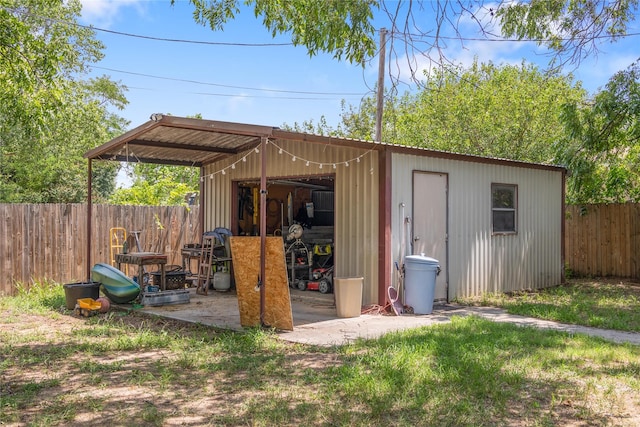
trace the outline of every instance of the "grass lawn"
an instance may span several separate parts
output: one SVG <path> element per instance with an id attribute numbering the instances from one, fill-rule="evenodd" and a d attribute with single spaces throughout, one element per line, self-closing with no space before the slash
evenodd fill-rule
<path id="1" fill-rule="evenodd" d="M 479 297 L 461 299 L 456 301 L 463 304 L 491 306 L 503 308 L 510 313 L 560 322 L 613 330 L 640 332 L 640 284 L 617 279 L 572 279 L 565 285 L 550 288 L 533 292 L 519 292 L 507 294 L 486 294 Z"/>
<path id="2" fill-rule="evenodd" d="M 451 323 L 415 329 L 341 347 L 325 348 L 285 343 L 269 331 L 257 329 L 236 333 L 137 314 L 114 311 L 90 318 L 77 318 L 64 310 L 65 300 L 61 284 L 39 286 L 14 298 L 0 298 L 0 425 L 66 426 L 73 425 L 149 426 L 254 425 L 258 426 L 303 425 L 334 426 L 543 426 L 640 425 L 640 346 L 614 344 L 591 337 L 490 322 L 477 317 L 455 317 Z"/>

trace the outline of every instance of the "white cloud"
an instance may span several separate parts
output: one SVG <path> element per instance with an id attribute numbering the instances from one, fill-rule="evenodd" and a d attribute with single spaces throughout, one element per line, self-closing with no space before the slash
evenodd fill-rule
<path id="1" fill-rule="evenodd" d="M 411 58 L 405 54 L 397 58 L 397 64 L 392 67 L 399 69 L 399 77 L 402 82 L 410 82 L 412 68 L 416 76 L 421 79 L 432 71 L 439 68 L 443 64 L 453 64 L 467 68 L 471 66 L 476 58 L 479 63 L 493 62 L 498 65 L 508 64 L 513 65 L 519 65 L 524 58 L 531 59 L 531 52 L 536 50 L 535 43 L 509 42 L 495 42 L 475 40 L 461 42 L 450 40 L 447 47 L 441 50 L 444 58 L 439 58 L 437 50 L 432 50 L 428 56 L 416 52 Z M 544 56 L 538 56 L 542 61 L 546 61 Z"/>
<path id="2" fill-rule="evenodd" d="M 387 53 L 388 59 L 396 62 L 391 65 L 391 69 L 395 71 L 401 82 L 406 83 L 411 82 L 411 70 L 419 80 L 443 64 L 447 65 L 451 64 L 469 67 L 477 57 L 478 62 L 492 62 L 496 64 L 507 64 L 516 65 L 521 63 L 524 58 L 537 61 L 539 65 L 545 64 L 548 58 L 544 56 L 545 49 L 538 47 L 534 42 L 502 41 L 488 41 L 488 39 L 499 40 L 501 32 L 499 23 L 492 14 L 501 5 L 498 3 L 485 3 L 482 7 L 475 10 L 473 16 L 467 12 L 452 21 L 444 21 L 441 28 L 437 32 L 440 36 L 438 49 L 432 48 L 427 53 L 419 51 L 421 42 L 425 50 L 430 48 L 430 43 L 435 41 L 427 37 L 418 37 L 412 41 L 413 48 L 405 49 L 403 41 L 397 38 L 394 41 L 394 51 L 400 55 L 394 58 L 392 54 Z M 427 19 L 434 19 L 433 15 L 427 15 Z M 429 32 L 435 34 L 435 28 Z M 416 31 L 423 32 L 424 28 Z M 373 71 L 373 65 L 369 69 Z"/>
<path id="3" fill-rule="evenodd" d="M 110 27 L 120 14 L 123 9 L 131 7 L 135 8 L 139 13 L 143 13 L 147 6 L 140 0 L 81 0 L 82 6 L 82 20 L 90 24 L 104 28 Z"/>

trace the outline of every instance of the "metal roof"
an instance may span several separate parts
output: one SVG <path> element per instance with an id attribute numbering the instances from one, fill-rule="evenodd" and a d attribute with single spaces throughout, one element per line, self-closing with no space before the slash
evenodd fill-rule
<path id="1" fill-rule="evenodd" d="M 370 149 L 372 143 L 368 142 L 285 131 L 275 127 L 254 125 L 153 114 L 149 121 L 84 154 L 87 159 L 167 164 L 189 166 L 201 166 L 253 149 L 259 145 L 263 137 L 274 139 L 290 139 L 307 142 L 355 146 L 364 146 Z"/>
<path id="2" fill-rule="evenodd" d="M 198 167 L 221 160 L 226 157 L 246 152 L 258 146 L 263 138 L 298 141 L 302 142 L 335 145 L 367 149 L 381 149 L 422 156 L 428 156 L 475 162 L 501 164 L 510 166 L 541 169 L 564 170 L 562 167 L 448 152 L 428 149 L 423 147 L 412 147 L 392 144 L 287 131 L 274 127 L 181 117 L 158 114 L 152 114 L 149 121 L 84 154 L 87 159 L 165 164 Z"/>

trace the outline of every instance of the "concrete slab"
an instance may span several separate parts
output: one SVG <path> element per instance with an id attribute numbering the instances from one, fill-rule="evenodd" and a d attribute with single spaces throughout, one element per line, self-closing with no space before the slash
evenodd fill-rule
<path id="1" fill-rule="evenodd" d="M 242 330 L 236 292 L 232 290 L 227 292 L 209 291 L 207 295 L 196 294 L 195 288 L 189 288 L 190 302 L 186 304 L 175 304 L 160 306 L 145 306 L 137 311 L 184 321 L 203 324 L 209 326 L 234 330 Z M 307 324 L 329 320 L 337 318 L 333 294 L 322 294 L 311 291 L 301 291 L 291 289 L 291 300 L 294 328 Z M 124 308 L 131 309 L 130 305 Z"/>
<path id="2" fill-rule="evenodd" d="M 499 308 L 485 307 L 468 307 L 452 305 L 435 306 L 432 315 L 404 315 L 400 316 L 377 314 L 366 314 L 352 318 L 338 318 L 333 294 L 323 294 L 313 291 L 302 291 L 291 289 L 291 303 L 295 330 L 279 332 L 280 338 L 287 341 L 312 345 L 329 346 L 346 344 L 361 338 L 377 338 L 389 332 L 449 322 L 452 316 L 476 315 L 498 322 L 507 322 L 522 326 L 528 326 L 596 336 L 615 342 L 640 345 L 640 333 L 613 331 L 559 323 L 509 314 Z M 224 292 L 210 291 L 208 296 L 195 294 L 195 289 L 190 289 L 190 303 L 140 308 L 140 312 L 231 330 L 242 330 L 236 295 L 234 291 Z"/>
<path id="3" fill-rule="evenodd" d="M 352 342 L 360 338 L 366 339 L 379 337 L 391 332 L 412 328 L 431 325 L 436 323 L 450 321 L 449 317 L 434 313 L 430 315 L 406 315 L 401 316 L 389 315 L 379 315 L 364 314 L 358 317 L 350 318 L 337 318 L 324 321 L 305 324 L 294 328 L 294 331 L 285 331 L 278 334 L 281 338 L 288 341 L 321 346 L 341 345 Z"/>
<path id="4" fill-rule="evenodd" d="M 338 318 L 333 294 L 323 294 L 313 291 L 302 291 L 290 289 L 294 331 L 280 331 L 279 336 L 285 341 L 324 346 L 340 345 L 355 341 L 359 338 L 373 338 L 381 336 L 389 332 L 441 322 L 449 321 L 449 317 L 443 314 L 447 310 L 435 308 L 431 315 L 412 315 L 400 316 L 377 314 L 366 314 L 352 318 Z M 239 331 L 243 329 L 241 325 L 236 295 L 234 291 L 223 292 L 211 291 L 206 296 L 197 294 L 194 289 L 190 289 L 190 303 L 159 306 L 146 306 L 138 310 L 141 312 L 214 327 Z"/>

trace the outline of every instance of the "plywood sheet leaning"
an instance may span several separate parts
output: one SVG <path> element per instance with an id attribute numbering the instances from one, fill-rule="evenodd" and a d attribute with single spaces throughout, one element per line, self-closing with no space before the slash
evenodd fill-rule
<path id="1" fill-rule="evenodd" d="M 230 242 L 241 323 L 242 327 L 260 326 L 260 291 L 256 287 L 260 270 L 260 237 L 232 236 Z M 281 330 L 293 330 L 293 323 L 291 305 L 286 268 L 283 241 L 281 237 L 266 237 L 266 243 L 265 302 L 264 324 Z"/>

